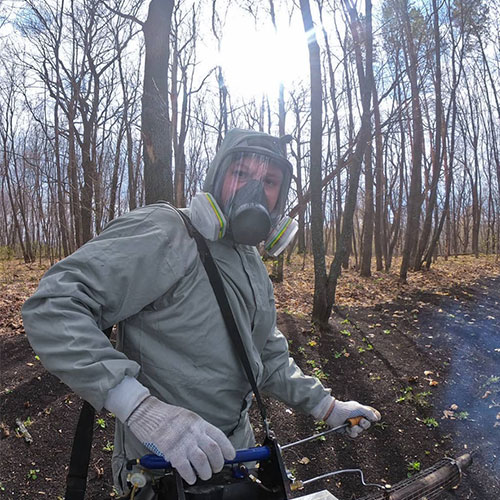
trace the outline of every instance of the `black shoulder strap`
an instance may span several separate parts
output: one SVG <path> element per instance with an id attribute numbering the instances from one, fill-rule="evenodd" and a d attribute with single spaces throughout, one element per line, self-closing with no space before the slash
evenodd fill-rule
<path id="1" fill-rule="evenodd" d="M 196 229 L 193 225 L 188 216 L 181 211 L 176 209 L 184 221 L 189 233 L 194 239 L 197 245 L 199 254 L 206 271 L 224 319 L 225 324 L 252 388 L 255 395 L 264 426 L 267 438 L 270 433 L 266 412 L 266 409 L 262 401 L 255 378 L 241 335 L 230 306 L 218 268 L 210 252 L 205 239 Z"/>
<path id="2" fill-rule="evenodd" d="M 68 474 L 66 481 L 66 485 L 65 500 L 83 500 L 86 493 L 88 470 L 90 459 L 94 425 L 95 409 L 86 401 L 84 401 L 80 414 L 75 433 L 72 448 Z M 112 326 L 104 331 L 107 337 L 111 336 Z"/>

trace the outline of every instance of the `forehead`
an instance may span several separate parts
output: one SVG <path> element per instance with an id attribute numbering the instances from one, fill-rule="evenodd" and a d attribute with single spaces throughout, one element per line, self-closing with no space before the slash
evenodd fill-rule
<path id="1" fill-rule="evenodd" d="M 283 169 L 277 162 L 265 156 L 261 155 L 250 154 L 246 155 L 244 154 L 232 160 L 229 168 L 232 172 L 236 169 L 243 169 L 254 173 L 260 172 L 276 176 L 283 177 Z"/>

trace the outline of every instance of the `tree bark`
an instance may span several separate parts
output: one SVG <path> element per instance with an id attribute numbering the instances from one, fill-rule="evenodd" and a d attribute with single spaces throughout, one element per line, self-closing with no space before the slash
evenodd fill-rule
<path id="1" fill-rule="evenodd" d="M 323 327 L 327 325 L 330 312 L 327 306 L 326 286 L 327 282 L 323 230 L 323 213 L 321 188 L 322 168 L 322 94 L 320 49 L 317 41 L 311 14 L 309 0 L 300 0 L 300 4 L 304 28 L 308 41 L 310 72 L 311 100 L 310 166 L 311 214 L 311 228 L 315 278 L 312 319 L 316 323 Z"/>
<path id="2" fill-rule="evenodd" d="M 420 213 L 422 201 L 422 178 L 423 132 L 423 126 L 420 102 L 420 96 L 418 78 L 418 59 L 409 16 L 408 7 L 406 1 L 400 12 L 402 19 L 408 61 L 407 70 L 410 81 L 412 108 L 412 133 L 413 137 L 412 148 L 412 161 L 410 189 L 407 212 L 407 223 L 404 247 L 400 272 L 400 281 L 406 282 L 407 274 L 418 245 Z"/>
<path id="3" fill-rule="evenodd" d="M 367 277 L 371 276 L 371 268 L 374 220 L 373 187 L 372 154 L 372 149 L 371 140 L 368 140 L 366 146 L 365 154 L 364 155 L 365 159 L 364 163 L 365 167 L 365 208 L 363 222 L 363 236 L 361 245 L 360 276 Z"/>
<path id="4" fill-rule="evenodd" d="M 441 168 L 442 114 L 441 75 L 441 44 L 440 40 L 441 36 L 439 29 L 439 13 L 437 4 L 437 0 L 432 0 L 433 12 L 433 28 L 436 71 L 435 82 L 435 134 L 434 147 L 432 157 L 432 179 L 430 189 L 429 199 L 418 248 L 415 258 L 414 270 L 420 270 L 422 266 L 424 253 L 428 245 L 432 227 L 432 219 L 437 202 L 437 197 L 438 185 L 441 172 Z M 433 250 L 429 253 L 432 257 Z"/>
<path id="5" fill-rule="evenodd" d="M 173 0 L 151 0 L 147 18 L 143 25 L 143 29 L 145 41 L 145 55 L 144 84 L 142 101 L 141 130 L 143 143 L 144 161 L 144 172 L 145 204 L 151 204 L 161 199 L 173 203 L 172 157 L 168 97 L 168 76 L 169 40 Z"/>

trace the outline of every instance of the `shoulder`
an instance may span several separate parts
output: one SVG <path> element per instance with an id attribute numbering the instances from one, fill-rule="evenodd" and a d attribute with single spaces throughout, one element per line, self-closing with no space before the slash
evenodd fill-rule
<path id="1" fill-rule="evenodd" d="M 132 235 L 151 234 L 169 240 L 187 240 L 191 239 L 188 233 L 184 222 L 176 209 L 165 203 L 158 203 L 139 208 L 125 214 L 110 222 L 101 234 L 106 237 L 110 237 L 129 234 Z"/>
<path id="2" fill-rule="evenodd" d="M 149 260 L 151 265 L 167 265 L 177 275 L 181 276 L 191 267 L 197 256 L 196 244 L 190 235 L 183 220 L 175 208 L 165 203 L 158 203 L 136 209 L 121 216 L 111 221 L 99 235 L 78 250 L 81 256 L 87 258 L 116 258 L 121 255 L 127 255 L 130 260 L 137 259 L 141 261 Z"/>

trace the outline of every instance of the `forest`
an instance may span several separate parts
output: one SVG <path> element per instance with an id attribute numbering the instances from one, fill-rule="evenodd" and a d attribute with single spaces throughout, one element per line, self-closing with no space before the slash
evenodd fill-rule
<path id="1" fill-rule="evenodd" d="M 204 174 L 227 129 L 240 127 L 293 136 L 288 150 L 295 169 L 289 211 L 300 222 L 295 251 L 314 254 L 317 286 L 328 289 L 328 304 L 333 304 L 335 276 L 350 263 L 364 276 L 370 276 L 373 256 L 377 270 L 392 268 L 394 256 L 402 256 L 399 273 L 403 281 L 409 271 L 429 267 L 436 255 L 498 253 L 500 243 L 499 60 L 498 4 L 494 1 L 457 0 L 431 1 L 386 0 L 374 3 L 345 0 L 290 2 L 153 1 L 29 0 L 21 5 L 4 3 L 2 17 L 0 92 L 0 129 L 2 145 L 0 243 L 4 253 L 20 255 L 28 262 L 47 256 L 52 260 L 65 256 L 100 232 L 108 221 L 131 209 L 163 198 L 182 208 L 202 186 Z M 336 255 L 335 262 L 327 275 L 323 255 Z M 324 318 L 324 305 L 315 304 L 316 319 Z"/>
<path id="2" fill-rule="evenodd" d="M 79 398 L 45 370 L 25 337 L 19 310 L 45 271 L 102 232 L 110 221 L 134 209 L 163 200 L 184 208 L 203 187 L 205 174 L 226 133 L 233 128 L 250 129 L 288 138 L 287 155 L 294 169 L 286 212 L 298 221 L 299 230 L 291 246 L 277 259 L 261 253 L 274 283 L 279 326 L 288 339 L 290 351 L 303 371 L 324 381 L 338 397 L 361 398 L 381 410 L 382 418 L 359 446 L 335 437 L 285 457 L 295 473 L 305 478 L 333 468 L 360 467 L 376 482 L 395 483 L 448 455 L 455 457 L 474 449 L 476 465 L 461 487 L 446 499 L 495 500 L 500 497 L 499 467 L 500 389 L 500 295 L 500 0 L 25 0 L 0 2 L 0 327 L 2 372 L 0 498 L 61 498 Z M 103 411 L 96 419 L 88 498 L 116 498 L 109 465 L 115 416 Z M 268 409 L 280 440 L 291 442 L 322 426 L 273 401 Z M 367 494 L 356 479 L 331 479 L 305 489 L 306 494 L 326 488 L 345 500 Z M 35 442 L 26 447 L 16 420 L 27 427 Z"/>

